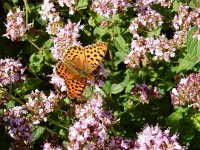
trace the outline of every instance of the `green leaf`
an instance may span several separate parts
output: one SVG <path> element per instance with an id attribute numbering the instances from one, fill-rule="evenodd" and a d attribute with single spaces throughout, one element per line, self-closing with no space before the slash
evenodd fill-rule
<path id="1" fill-rule="evenodd" d="M 115 37 L 113 41 L 114 45 L 119 51 L 123 51 L 128 52 L 128 50 L 126 42 L 122 36 L 120 35 L 116 37 Z"/>
<path id="2" fill-rule="evenodd" d="M 191 119 L 193 122 L 194 126 L 197 131 L 200 131 L 200 114 L 199 113 L 194 115 L 191 117 Z"/>
<path id="3" fill-rule="evenodd" d="M 197 38 L 193 38 L 194 32 L 196 31 L 197 27 L 193 27 L 188 33 L 187 40 L 187 50 L 186 48 L 187 53 L 185 55 L 184 53 L 184 58 L 180 59 L 179 60 L 179 66 L 173 69 L 177 71 L 177 73 L 182 71 L 184 70 L 188 70 L 193 69 L 193 68 L 196 64 L 200 62 L 200 40 L 197 40 Z"/>
<path id="4" fill-rule="evenodd" d="M 111 94 L 111 82 L 110 81 L 106 81 L 103 87 L 104 92 L 108 95 L 110 92 Z"/>
<path id="5" fill-rule="evenodd" d="M 124 90 L 124 86 L 123 86 L 120 84 L 112 84 L 111 89 L 111 93 L 113 94 L 117 94 L 123 91 Z"/>
<path id="6" fill-rule="evenodd" d="M 198 0 L 191 0 L 189 4 L 190 7 L 193 8 L 199 8 L 200 6 L 200 1 Z"/>
<path id="7" fill-rule="evenodd" d="M 120 64 L 120 63 L 124 61 L 125 56 L 129 55 L 128 54 L 127 52 L 123 51 L 117 51 L 115 54 L 114 65 L 116 66 Z"/>
<path id="8" fill-rule="evenodd" d="M 14 100 L 10 100 L 7 104 L 6 107 L 7 105 L 7 109 L 10 109 L 15 106 L 15 101 Z"/>
<path id="9" fill-rule="evenodd" d="M 27 78 L 24 83 L 21 89 L 23 94 L 24 92 L 25 94 L 25 92 L 33 90 L 39 87 L 43 82 L 44 81 L 38 78 Z"/>
<path id="10" fill-rule="evenodd" d="M 109 33 L 109 30 L 106 28 L 104 28 L 96 27 L 93 32 L 94 36 L 98 38 L 96 39 L 101 39 L 102 37 L 103 36 L 104 36 Z"/>
<path id="11" fill-rule="evenodd" d="M 85 9 L 87 8 L 88 4 L 88 0 L 79 0 L 78 5 L 77 3 L 77 8 L 78 10 Z"/>
<path id="12" fill-rule="evenodd" d="M 52 46 L 53 42 L 52 40 L 48 40 L 44 42 L 43 46 L 46 48 L 50 48 Z"/>
<path id="13" fill-rule="evenodd" d="M 167 124 L 169 124 L 169 125 L 174 127 L 177 128 L 179 127 L 180 120 L 182 119 L 184 114 L 188 112 L 186 111 L 189 109 L 184 109 L 180 107 L 181 108 L 176 109 L 178 110 L 176 111 L 170 115 L 167 119 Z"/>
<path id="14" fill-rule="evenodd" d="M 179 7 L 179 3 L 176 1 L 173 2 L 173 7 L 172 11 L 177 12 L 178 12 Z"/>
<path id="15" fill-rule="evenodd" d="M 115 35 L 120 35 L 121 33 L 121 28 L 118 26 L 114 26 L 113 29 L 113 31 Z"/>
<path id="16" fill-rule="evenodd" d="M 42 71 L 42 69 L 46 69 L 45 66 L 51 67 L 52 61 L 51 57 L 51 53 L 50 52 L 46 50 L 42 50 L 42 51 L 37 52 L 39 53 L 34 53 L 31 55 L 29 60 L 30 62 L 29 66 L 34 73 L 38 73 Z"/>
<path id="17" fill-rule="evenodd" d="M 33 141 L 35 141 L 41 137 L 45 130 L 46 129 L 40 126 L 36 126 L 39 127 L 37 129 L 33 131 Z"/>
<path id="18" fill-rule="evenodd" d="M 93 15 L 91 15 L 88 20 L 89 25 L 93 26 L 94 27 L 96 25 L 95 20 L 95 16 Z"/>

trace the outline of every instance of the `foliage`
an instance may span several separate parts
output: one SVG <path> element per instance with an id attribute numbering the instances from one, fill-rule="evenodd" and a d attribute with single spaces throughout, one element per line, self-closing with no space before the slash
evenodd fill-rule
<path id="1" fill-rule="evenodd" d="M 178 133 L 178 142 L 186 148 L 191 149 L 200 149 L 200 116 L 199 107 L 193 107 L 194 100 L 188 99 L 178 105 L 172 96 L 174 87 L 179 92 L 178 88 L 181 83 L 181 78 L 185 78 L 194 72 L 198 77 L 200 70 L 200 42 L 199 38 L 200 32 L 200 26 L 194 22 L 188 23 L 187 16 L 181 18 L 183 23 L 176 24 L 175 17 L 179 18 L 180 13 L 179 8 L 183 7 L 190 12 L 197 10 L 200 4 L 194 0 L 187 3 L 175 0 L 170 4 L 162 6 L 162 3 L 153 2 L 143 7 L 142 0 L 137 3 L 132 1 L 126 1 L 127 5 L 120 5 L 113 9 L 102 6 L 109 13 L 101 12 L 101 6 L 94 3 L 99 1 L 82 0 L 65 3 L 61 1 L 53 2 L 47 0 L 41 1 L 26 1 L 10 0 L 8 1 L 2 1 L 1 18 L 1 35 L 4 35 L 0 39 L 1 50 L 0 55 L 1 59 L 0 66 L 0 81 L 1 131 L 1 144 L 3 149 L 7 149 L 10 147 L 18 148 L 14 141 L 21 141 L 21 149 L 41 149 L 46 141 L 55 146 L 66 147 L 72 144 L 71 136 L 72 128 L 77 120 L 85 117 L 77 115 L 77 109 L 82 110 L 85 103 L 89 107 L 89 101 L 93 95 L 97 100 L 101 99 L 97 95 L 102 95 L 105 101 L 102 105 L 103 109 L 97 109 L 105 112 L 104 116 L 112 120 L 112 123 L 105 123 L 102 130 L 105 128 L 106 133 L 108 137 L 118 136 L 124 139 L 130 139 L 135 140 L 144 127 L 148 125 L 159 125 L 164 129 L 170 128 L 171 135 Z M 99 71 L 100 81 L 104 85 L 89 84 L 80 98 L 74 100 L 67 96 L 66 90 L 62 90 L 64 86 L 56 83 L 60 79 L 53 79 L 55 72 L 55 66 L 61 58 L 67 47 L 74 44 L 84 46 L 102 41 L 108 43 L 108 48 L 107 53 L 102 62 L 104 64 L 103 71 Z M 5 121 L 5 116 L 12 116 L 10 110 L 17 111 L 21 110 L 23 106 L 23 113 L 18 116 L 23 115 L 27 117 L 22 117 L 29 127 L 31 126 L 32 140 L 24 142 L 20 137 L 10 135 L 9 121 Z M 23 36 L 13 37 L 8 32 L 8 20 L 7 15 L 10 11 L 17 12 L 17 8 L 22 11 L 18 13 L 23 16 L 24 22 L 20 26 L 25 32 Z M 9 66 L 4 65 L 12 59 L 21 61 L 22 66 L 16 65 L 16 71 L 7 71 Z M 41 9 L 45 2 L 53 5 L 53 10 Z M 200 92 L 199 87 L 194 87 L 197 88 L 190 91 L 197 94 L 197 104 L 200 99 Z M 11 79 L 12 73 L 23 77 Z M 113 117 L 105 115 L 109 111 L 113 113 Z M 4 77 L 9 80 L 9 84 L 5 83 Z M 101 117 L 97 123 L 105 121 Z M 145 18 L 147 15 L 158 18 Z M 19 28 L 18 26 L 13 32 L 18 32 Z M 96 137 L 96 135 L 92 135 L 88 140 Z M 44 110 L 42 115 L 38 109 Z M 148 9 L 141 10 L 144 7 L 149 7 Z M 60 32 L 63 28 L 66 32 Z M 193 79 L 199 79 L 196 75 Z M 8 77 L 3 75 L 7 73 Z M 190 6 L 190 10 L 186 8 Z M 150 11 L 144 13 L 145 10 Z M 33 103 L 37 98 L 37 102 Z M 84 145 L 79 149 L 84 148 Z"/>

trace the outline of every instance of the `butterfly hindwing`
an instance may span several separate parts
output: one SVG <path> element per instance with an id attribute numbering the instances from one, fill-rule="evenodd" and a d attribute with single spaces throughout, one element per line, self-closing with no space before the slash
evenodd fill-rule
<path id="1" fill-rule="evenodd" d="M 65 80 L 65 83 L 68 90 L 68 95 L 73 99 L 77 99 L 83 92 L 85 88 L 87 80 L 86 78 L 81 78 L 83 79 L 79 79 Z"/>

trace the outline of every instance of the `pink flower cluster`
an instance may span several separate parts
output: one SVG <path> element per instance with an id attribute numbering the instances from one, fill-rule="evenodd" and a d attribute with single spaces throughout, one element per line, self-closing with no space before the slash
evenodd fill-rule
<path id="1" fill-rule="evenodd" d="M 135 96 L 137 96 L 138 94 L 140 102 L 144 104 L 145 103 L 149 103 L 150 100 L 155 99 L 161 98 L 162 96 L 158 90 L 157 87 L 147 88 L 149 87 L 145 84 L 142 84 L 140 87 L 139 84 L 136 83 L 134 87 L 131 90 L 131 94 Z"/>
<path id="2" fill-rule="evenodd" d="M 195 37 L 199 39 L 200 39 L 200 9 L 198 8 L 195 9 L 191 11 L 187 5 L 180 4 L 178 11 L 178 14 L 174 16 L 172 23 L 173 26 L 176 31 L 174 37 L 175 42 L 178 43 L 175 45 L 179 45 L 183 43 L 184 39 L 184 38 L 187 34 L 192 25 L 196 25 L 198 28 L 194 35 L 194 39 Z"/>
<path id="3" fill-rule="evenodd" d="M 185 78 L 182 78 L 177 86 L 177 88 L 173 88 L 171 92 L 171 97 L 173 105 L 188 105 L 188 106 L 200 109 L 200 73 L 193 73 L 191 74 Z"/>
<path id="4" fill-rule="evenodd" d="M 55 2 L 51 0 L 44 0 L 43 5 L 42 3 L 40 14 L 43 20 L 46 20 L 48 24 L 46 28 L 47 33 L 49 33 L 51 35 L 57 35 L 58 31 L 59 33 L 59 28 L 62 28 L 63 24 L 61 20 L 60 15 L 56 8 L 58 7 L 56 5 L 55 7 L 56 0 Z M 77 3 L 77 0 L 58 0 L 57 3 L 62 7 L 66 6 L 69 7 L 69 14 L 73 15 L 75 11 L 75 7 Z"/>
<path id="5" fill-rule="evenodd" d="M 150 8 L 148 8 L 148 9 L 137 14 L 137 17 L 132 21 L 130 27 L 129 25 L 129 30 L 132 35 L 133 33 L 133 38 L 137 38 L 139 37 L 139 33 L 143 30 L 153 31 L 157 28 L 161 26 L 163 23 L 162 19 L 164 18 L 159 14 L 159 13 L 154 10 L 153 10 Z"/>
<path id="6" fill-rule="evenodd" d="M 59 28 L 59 30 L 56 37 L 55 36 L 53 40 L 54 42 L 54 47 L 53 47 L 50 49 L 52 53 L 54 58 L 57 59 L 61 58 L 62 54 L 64 53 L 68 46 L 73 45 L 80 45 L 80 42 L 78 41 L 77 40 L 79 36 L 80 36 L 79 31 L 83 29 L 84 26 L 79 24 L 81 23 L 80 22 L 76 23 L 72 23 L 69 19 L 68 22 L 63 28 Z"/>
<path id="7" fill-rule="evenodd" d="M 25 70 L 19 60 L 15 61 L 17 60 L 11 59 L 0 59 L 0 87 L 2 87 L 10 84 L 13 83 L 21 81 L 24 81 L 25 80 L 25 76 L 23 74 Z"/>
<path id="8" fill-rule="evenodd" d="M 69 128 L 69 134 L 68 136 L 69 140 L 69 144 L 67 145 L 67 149 L 70 150 L 89 149 L 96 149 L 94 148 L 101 149 L 104 145 L 104 143 L 107 137 L 107 128 L 111 123 L 113 119 L 113 114 L 109 111 L 105 112 L 102 107 L 104 102 L 103 98 L 99 95 L 94 95 L 87 103 L 82 105 L 76 106 L 76 115 L 75 115 L 79 120 L 75 122 L 73 126 Z"/>
<path id="9" fill-rule="evenodd" d="M 192 11 L 189 10 L 189 6 L 184 5 L 180 4 L 178 13 L 177 14 L 172 21 L 172 24 L 175 30 L 174 35 L 172 39 L 168 39 L 166 36 L 161 34 L 159 35 L 156 34 L 148 37 L 142 36 L 140 35 L 145 35 L 144 31 L 152 33 L 156 32 L 160 28 L 163 23 L 161 15 L 154 10 L 149 7 L 156 1 L 147 1 L 146 3 L 143 1 L 138 1 L 138 4 L 143 4 L 140 6 L 145 6 L 138 15 L 132 22 L 129 28 L 131 34 L 133 34 L 133 38 L 131 44 L 131 52 L 127 56 L 124 61 L 128 66 L 129 68 L 134 69 L 139 69 L 144 66 L 151 63 L 151 61 L 155 60 L 159 60 L 170 61 L 171 58 L 175 57 L 175 51 L 181 48 L 185 38 L 188 32 L 192 25 L 197 25 L 198 28 L 194 36 L 195 37 L 200 38 L 200 30 L 199 26 L 200 18 L 200 9 L 195 9 Z"/>
<path id="10" fill-rule="evenodd" d="M 127 1 L 129 0 L 96 0 L 92 2 L 92 9 L 94 10 L 102 16 L 109 18 L 109 16 L 110 16 L 117 13 L 125 11 L 127 8 L 131 6 L 129 2 Z"/>
<path id="11" fill-rule="evenodd" d="M 28 102 L 26 104 L 26 108 L 30 111 L 32 112 L 32 120 L 33 124 L 39 124 L 41 121 L 42 120 L 46 122 L 47 121 L 47 117 L 48 113 L 52 112 L 57 105 L 58 99 L 59 99 L 58 95 L 56 95 L 52 92 L 51 91 L 49 96 L 46 96 L 44 92 L 36 89 L 35 91 L 28 95 Z"/>
<path id="12" fill-rule="evenodd" d="M 169 129 L 162 131 L 158 125 L 154 126 L 146 126 L 143 130 L 142 132 L 138 133 L 138 137 L 136 141 L 135 140 L 135 145 L 134 150 L 185 150 L 185 148 L 180 145 L 177 141 L 178 136 L 176 134 L 171 136 L 170 137 L 170 133 Z"/>
<path id="13" fill-rule="evenodd" d="M 16 12 L 9 11 L 9 13 L 7 15 L 7 23 L 5 24 L 6 26 L 6 34 L 2 35 L 13 41 L 20 41 L 24 36 L 26 32 L 26 30 L 28 30 L 31 26 L 33 24 L 30 24 L 26 25 L 26 22 L 24 20 L 24 12 L 22 11 L 18 8 L 16 11 Z"/>
<path id="14" fill-rule="evenodd" d="M 49 0 L 44 0 L 43 4 L 42 4 L 40 13 L 41 17 L 43 20 L 47 20 L 48 24 L 46 28 L 47 32 L 48 33 L 52 35 L 56 35 L 60 26 L 61 26 L 61 23 L 59 13 L 55 8 L 54 3 Z"/>

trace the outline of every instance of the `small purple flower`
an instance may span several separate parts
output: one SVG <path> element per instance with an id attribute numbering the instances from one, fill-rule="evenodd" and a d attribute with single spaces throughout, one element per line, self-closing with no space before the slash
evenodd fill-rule
<path id="1" fill-rule="evenodd" d="M 6 124 L 6 126 L 5 126 L 8 131 L 9 135 L 14 138 L 14 139 L 18 141 L 22 141 L 26 144 L 30 143 L 31 142 L 33 138 L 32 131 L 32 127 L 33 125 L 28 118 L 26 118 L 28 111 L 26 111 L 23 107 L 19 106 L 16 106 L 11 109 L 4 112 L 4 115 L 3 120 Z"/>
<path id="2" fill-rule="evenodd" d="M 144 104 L 145 103 L 149 103 L 150 100 L 155 99 L 163 97 L 162 96 L 158 90 L 157 87 L 155 87 L 149 88 L 146 84 L 142 84 L 141 86 L 136 83 L 134 87 L 131 90 L 131 94 L 134 96 L 139 96 L 139 98 L 140 102 Z"/>

